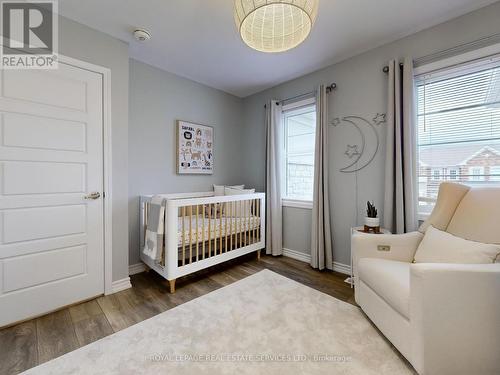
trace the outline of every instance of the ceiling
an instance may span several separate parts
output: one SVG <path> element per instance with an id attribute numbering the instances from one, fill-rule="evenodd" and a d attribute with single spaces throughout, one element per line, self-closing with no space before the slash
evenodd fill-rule
<path id="1" fill-rule="evenodd" d="M 295 49 L 280 54 L 266 54 L 249 49 L 240 39 L 233 18 L 233 0 L 59 0 L 59 11 L 62 15 L 130 43 L 130 57 L 176 74 L 241 97 L 247 96 L 327 66 L 365 51 L 459 16 L 497 1 L 495 0 L 321 0 L 317 21 L 308 39 Z M 152 33 L 152 39 L 145 43 L 138 43 L 132 36 L 132 31 L 138 27 L 144 27 Z"/>

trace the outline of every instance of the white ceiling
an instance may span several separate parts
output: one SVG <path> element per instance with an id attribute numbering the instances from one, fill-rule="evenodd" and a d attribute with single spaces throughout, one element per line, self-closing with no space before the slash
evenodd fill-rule
<path id="1" fill-rule="evenodd" d="M 266 54 L 252 50 L 242 43 L 237 32 L 232 13 L 234 0 L 59 0 L 59 10 L 62 15 L 130 43 L 130 57 L 176 74 L 241 97 L 244 97 L 327 66 L 370 49 L 456 17 L 495 2 L 493 0 L 321 0 L 317 21 L 308 39 L 296 49 L 278 54 Z M 140 43 L 134 40 L 131 33 L 137 27 L 147 28 L 152 34 L 152 39 L 146 43 Z"/>

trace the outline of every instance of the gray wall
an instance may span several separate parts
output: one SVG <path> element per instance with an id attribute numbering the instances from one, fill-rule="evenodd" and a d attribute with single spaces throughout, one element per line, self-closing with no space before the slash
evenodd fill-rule
<path id="1" fill-rule="evenodd" d="M 128 145 L 128 90 L 129 68 L 128 45 L 114 38 L 61 16 L 59 22 L 59 52 L 64 55 L 111 69 L 112 91 L 112 165 L 113 185 L 112 190 L 113 226 L 112 230 L 113 250 L 113 280 L 119 280 L 128 276 Z"/>
<path id="2" fill-rule="evenodd" d="M 386 76 L 379 70 L 390 59 L 410 55 L 418 57 L 500 32 L 500 2 L 486 8 L 363 54 L 242 100 L 219 91 L 132 60 L 129 68 L 128 45 L 107 35 L 60 16 L 60 52 L 65 55 L 110 68 L 112 73 L 113 167 L 113 281 L 128 276 L 128 264 L 137 264 L 139 247 L 138 226 L 138 195 L 162 192 L 194 191 L 209 190 L 212 183 L 229 184 L 244 183 L 259 190 L 264 190 L 265 159 L 264 104 L 271 98 L 286 98 L 312 90 L 320 83 L 336 82 L 340 88 L 330 96 L 330 118 L 355 114 L 371 118 L 376 112 L 386 112 Z M 346 144 L 358 142 L 357 135 L 350 127 L 330 128 L 331 187 L 333 232 L 335 244 L 335 261 L 349 264 L 349 227 L 362 221 L 364 203 L 368 198 L 381 206 L 383 193 L 383 145 L 371 166 L 355 175 L 341 174 L 338 169 L 348 161 L 344 154 Z M 215 172 L 213 176 L 176 176 L 175 171 L 175 153 L 174 124 L 176 119 L 183 119 L 215 126 Z M 284 208 L 284 247 L 309 253 L 310 231 L 310 211 L 302 209 Z M 385 138 L 384 129 L 380 128 L 381 141 Z"/>
<path id="3" fill-rule="evenodd" d="M 291 250 L 295 250 L 309 254 L 305 249 L 310 249 L 311 235 L 310 227 L 312 218 L 310 209 L 290 207 L 283 207 L 283 248 Z"/>
<path id="4" fill-rule="evenodd" d="M 242 134 L 242 101 L 238 98 L 134 60 L 130 60 L 130 83 L 129 136 L 129 200 L 130 264 L 139 263 L 139 196 L 147 194 L 181 192 L 212 191 L 212 184 L 239 184 L 243 177 L 244 169 L 247 164 L 242 153 L 244 141 Z M 210 176 L 204 175 L 177 175 L 175 165 L 176 156 L 175 123 L 179 119 L 214 126 L 214 174 Z"/>
<path id="5" fill-rule="evenodd" d="M 357 56 L 345 61 L 249 97 L 244 100 L 245 138 L 246 142 L 244 183 L 263 189 L 265 181 L 265 149 L 264 104 L 271 99 L 283 99 L 314 90 L 318 84 L 336 82 L 339 88 L 329 97 L 329 119 L 351 115 L 358 115 L 370 119 L 378 112 L 386 112 L 386 96 L 387 90 L 386 77 L 381 70 L 391 58 L 401 58 L 408 55 L 417 58 L 500 32 L 500 2 L 488 7 Z M 330 127 L 330 190 L 334 245 L 334 261 L 346 264 L 350 264 L 350 227 L 362 223 L 364 212 L 364 205 L 367 200 L 373 200 L 378 207 L 382 207 L 384 186 L 383 180 L 385 145 L 385 126 L 378 128 L 382 146 L 374 161 L 365 169 L 356 174 L 347 174 L 339 172 L 340 168 L 348 164 L 349 159 L 344 155 L 347 144 L 359 143 L 358 135 L 351 126 Z M 309 253 L 310 210 L 284 209 L 284 246 L 293 250 Z"/>

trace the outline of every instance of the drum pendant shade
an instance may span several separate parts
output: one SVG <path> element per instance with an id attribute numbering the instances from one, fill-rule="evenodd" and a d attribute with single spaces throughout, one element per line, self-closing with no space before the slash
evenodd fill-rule
<path id="1" fill-rule="evenodd" d="M 234 0 L 234 11 L 235 21 L 243 41 L 250 47 L 256 50 L 269 53 L 286 51 L 295 47 L 302 43 L 308 36 L 312 28 L 316 18 L 318 9 L 318 0 Z"/>

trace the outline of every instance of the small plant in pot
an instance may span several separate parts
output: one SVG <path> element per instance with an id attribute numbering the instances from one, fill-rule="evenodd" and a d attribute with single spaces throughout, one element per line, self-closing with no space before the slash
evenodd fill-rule
<path id="1" fill-rule="evenodd" d="M 364 232 L 369 232 L 380 233 L 380 220 L 378 217 L 378 212 L 374 204 L 368 201 L 367 204 L 367 215 L 365 218 Z"/>

